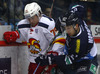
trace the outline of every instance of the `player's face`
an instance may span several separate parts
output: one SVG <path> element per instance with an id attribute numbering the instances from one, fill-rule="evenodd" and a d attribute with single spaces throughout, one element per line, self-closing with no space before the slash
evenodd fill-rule
<path id="1" fill-rule="evenodd" d="M 66 26 L 66 33 L 70 36 L 74 36 L 75 34 L 75 30 L 72 25 L 70 26 Z"/>
<path id="2" fill-rule="evenodd" d="M 28 18 L 29 21 L 32 26 L 35 26 L 39 21 L 38 15 L 37 17 L 36 15 L 30 18 Z"/>

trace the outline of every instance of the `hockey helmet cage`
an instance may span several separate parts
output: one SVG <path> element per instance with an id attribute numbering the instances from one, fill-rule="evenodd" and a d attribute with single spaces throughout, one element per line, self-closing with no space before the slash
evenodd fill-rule
<path id="1" fill-rule="evenodd" d="M 56 25 L 55 26 L 57 30 L 61 33 L 65 30 L 64 28 L 66 25 L 66 17 L 62 16 L 58 18 L 56 22 Z"/>
<path id="2" fill-rule="evenodd" d="M 35 2 L 34 2 L 27 4 L 24 9 L 24 14 L 25 18 L 29 18 L 35 15 L 39 15 L 39 13 L 42 13 L 41 7 Z"/>

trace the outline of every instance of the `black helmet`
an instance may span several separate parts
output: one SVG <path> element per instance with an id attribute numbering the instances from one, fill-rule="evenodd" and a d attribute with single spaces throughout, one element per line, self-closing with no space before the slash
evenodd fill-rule
<path id="1" fill-rule="evenodd" d="M 65 16 L 66 18 L 66 26 L 74 25 L 79 24 L 79 19 L 75 13 L 69 12 L 65 14 L 67 15 Z"/>
<path id="2" fill-rule="evenodd" d="M 69 8 L 69 12 L 70 11 L 76 14 L 79 18 L 83 19 L 86 14 L 85 13 L 86 10 L 84 6 L 82 5 L 77 4 L 72 6 Z"/>

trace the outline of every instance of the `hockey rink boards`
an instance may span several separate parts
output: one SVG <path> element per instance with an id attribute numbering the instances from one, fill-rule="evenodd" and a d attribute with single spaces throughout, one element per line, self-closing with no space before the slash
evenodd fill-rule
<path id="1" fill-rule="evenodd" d="M 0 72 L 2 73 L 9 74 L 27 74 L 28 72 L 28 67 L 29 63 L 28 58 L 28 50 L 26 49 L 28 49 L 25 43 L 21 44 L 16 44 L 18 43 L 13 44 L 9 44 L 5 43 L 5 41 L 3 39 L 3 33 L 7 31 L 11 31 L 11 26 L 9 25 L 5 25 L 7 26 L 0 26 L 0 61 L 3 61 L 1 62 L 0 63 L 1 64 L 3 65 L 4 64 L 8 65 L 6 66 L 8 67 L 4 67 L 0 68 Z M 89 28 L 91 28 L 93 36 L 97 46 L 98 51 L 97 55 L 98 53 L 98 62 L 100 66 L 100 25 L 93 25 Z M 98 67 L 98 69 L 97 74 L 100 74 L 100 67 Z"/>

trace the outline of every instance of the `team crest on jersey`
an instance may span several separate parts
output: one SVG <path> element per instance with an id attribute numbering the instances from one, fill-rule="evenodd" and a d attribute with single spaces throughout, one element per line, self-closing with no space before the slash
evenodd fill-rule
<path id="1" fill-rule="evenodd" d="M 42 49 L 41 50 L 40 46 L 39 42 L 41 42 L 33 38 L 31 38 L 30 40 L 29 38 L 29 43 L 27 44 L 29 49 L 31 50 L 29 51 L 33 54 L 38 54 Z"/>

